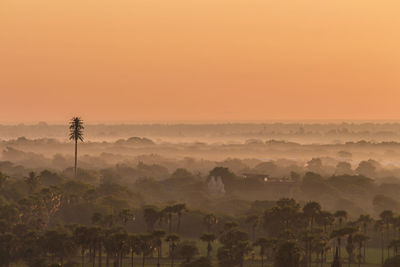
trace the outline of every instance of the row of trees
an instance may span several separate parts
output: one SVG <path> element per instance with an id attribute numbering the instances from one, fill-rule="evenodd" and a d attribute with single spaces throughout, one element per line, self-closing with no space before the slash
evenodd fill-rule
<path id="1" fill-rule="evenodd" d="M 134 224 L 139 213 L 129 209 L 123 209 L 114 214 L 93 213 L 91 225 L 59 224 L 55 227 L 49 227 L 45 224 L 39 225 L 34 220 L 24 220 L 30 217 L 42 217 L 42 213 L 34 214 L 26 214 L 28 209 L 33 212 L 38 207 L 30 206 L 20 210 L 13 209 L 9 206 L 2 206 L 0 210 L 0 266 L 8 266 L 13 262 L 23 261 L 30 266 L 44 266 L 51 263 L 70 264 L 80 255 L 82 267 L 89 262 L 93 266 L 107 266 L 122 267 L 123 262 L 129 260 L 131 267 L 140 259 L 143 267 L 148 258 L 156 258 L 157 266 L 168 257 L 171 266 L 175 265 L 177 260 L 185 266 L 210 266 L 216 259 L 220 267 L 243 266 L 246 260 L 259 262 L 259 266 L 265 266 L 265 262 L 274 262 L 277 267 L 324 265 L 334 247 L 338 247 L 338 257 L 350 263 L 366 263 L 366 248 L 369 240 L 372 247 L 379 242 L 382 249 L 382 265 L 385 258 L 392 260 L 389 256 L 397 256 L 400 246 L 400 240 L 391 238 L 400 230 L 397 217 L 389 210 L 382 212 L 379 219 L 375 220 L 368 215 L 362 215 L 356 220 L 350 220 L 346 211 L 340 210 L 333 213 L 322 210 L 318 202 L 309 202 L 302 206 L 293 199 L 280 199 L 275 206 L 267 210 L 262 214 L 250 214 L 245 218 L 220 219 L 212 214 L 207 214 L 202 218 L 203 230 L 199 229 L 198 238 L 205 243 L 207 253 L 202 257 L 195 259 L 199 252 L 196 242 L 179 235 L 181 221 L 184 213 L 188 211 L 185 204 L 175 204 L 160 208 L 153 206 L 144 206 L 141 213 L 147 226 L 147 231 L 140 233 L 129 232 L 129 224 Z M 56 200 L 55 193 L 48 192 L 49 199 Z M 162 247 L 167 244 L 167 253 L 163 254 Z M 218 247 L 216 254 L 212 253 L 214 246 Z M 167 226 L 165 230 L 161 227 L 165 222 Z"/>

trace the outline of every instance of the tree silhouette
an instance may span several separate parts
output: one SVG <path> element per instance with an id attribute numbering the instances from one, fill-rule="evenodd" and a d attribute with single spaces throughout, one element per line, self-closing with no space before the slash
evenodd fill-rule
<path id="1" fill-rule="evenodd" d="M 189 210 L 186 208 L 186 204 L 180 203 L 179 204 L 175 204 L 173 207 L 174 212 L 176 213 L 178 217 L 177 226 L 177 232 L 179 235 L 181 223 L 181 220 L 183 213 L 187 212 Z"/>
<path id="2" fill-rule="evenodd" d="M 207 242 L 207 258 L 209 258 L 210 260 L 211 255 L 212 247 L 211 243 L 215 241 L 216 240 L 216 236 L 214 234 L 210 233 L 204 233 L 200 238 L 202 241 Z"/>
<path id="3" fill-rule="evenodd" d="M 189 263 L 198 253 L 199 252 L 195 242 L 190 242 L 186 241 L 181 243 L 178 248 L 178 255 L 185 259 L 185 263 Z"/>
<path id="4" fill-rule="evenodd" d="M 343 220 L 347 218 L 347 212 L 343 210 L 340 210 L 336 211 L 334 215 L 335 217 L 336 218 L 337 218 L 339 223 L 339 227 L 341 227 L 343 222 Z M 340 256 L 340 253 L 339 254 Z"/>
<path id="5" fill-rule="evenodd" d="M 154 245 L 153 235 L 148 233 L 143 233 L 145 234 L 140 234 L 138 238 L 139 243 L 139 247 L 142 254 L 142 267 L 146 266 L 145 265 L 145 260 L 147 256 L 151 255 L 151 254 L 153 250 L 153 243 Z"/>
<path id="6" fill-rule="evenodd" d="M 210 233 L 213 226 L 217 224 L 218 221 L 215 215 L 213 214 L 208 214 L 204 216 L 203 221 L 204 224 L 207 228 L 207 232 Z"/>
<path id="7" fill-rule="evenodd" d="M 266 253 L 267 248 L 269 247 L 270 243 L 267 238 L 258 238 L 254 244 L 254 246 L 259 246 L 260 248 L 260 254 L 259 252 L 261 259 L 261 267 L 264 267 L 264 257 Z"/>
<path id="8" fill-rule="evenodd" d="M 357 221 L 358 223 L 362 225 L 363 233 L 365 235 L 367 235 L 367 229 L 369 224 L 373 222 L 373 220 L 370 215 L 366 214 L 368 215 L 360 215 L 360 216 Z M 365 264 L 366 258 L 366 244 L 364 241 L 364 244 L 363 249 L 364 247 L 363 254 L 363 261 Z"/>
<path id="9" fill-rule="evenodd" d="M 75 155 L 74 170 L 74 174 L 76 178 L 77 176 L 77 170 L 78 142 L 79 140 L 83 142 L 83 129 L 84 131 L 83 120 L 79 117 L 73 117 L 70 122 L 69 131 L 70 129 L 69 139 L 74 141 L 75 143 Z"/>
<path id="10" fill-rule="evenodd" d="M 162 255 L 162 239 L 165 235 L 165 231 L 161 230 L 156 230 L 152 233 L 154 240 L 155 244 L 157 248 L 157 267 L 161 266 L 160 265 L 160 259 Z"/>
<path id="11" fill-rule="evenodd" d="M 74 237 L 74 239 L 77 245 L 80 246 L 81 252 L 81 263 L 82 267 L 84 267 L 85 259 L 85 253 L 89 246 L 88 232 L 88 228 L 84 226 L 81 226 L 76 228 L 73 235 Z"/>
<path id="12" fill-rule="evenodd" d="M 300 265 L 301 252 L 296 242 L 292 241 L 286 241 L 285 243 L 281 244 L 279 248 L 278 249 L 275 262 L 275 266 L 278 267 L 299 267 Z"/>
<path id="13" fill-rule="evenodd" d="M 389 237 L 390 225 L 393 221 L 394 217 L 393 216 L 393 212 L 390 210 L 384 210 L 384 211 L 380 213 L 380 217 L 384 224 L 385 224 L 386 232 L 386 241 L 388 244 L 389 240 Z M 389 247 L 387 247 L 387 255 L 389 258 Z"/>
<path id="14" fill-rule="evenodd" d="M 361 261 L 364 257 L 365 260 L 365 254 L 363 258 L 362 251 L 362 247 L 364 246 L 365 248 L 365 243 L 368 239 L 368 238 L 365 234 L 361 233 L 358 233 L 354 235 L 353 240 L 354 242 L 358 243 L 358 257 L 357 255 L 358 261 L 358 266 L 360 267 L 361 265 Z"/>
<path id="15" fill-rule="evenodd" d="M 384 232 L 385 224 L 383 220 L 377 220 L 376 222 L 375 220 L 374 230 L 380 234 L 381 252 L 381 260 L 382 266 L 384 263 Z"/>
<path id="16" fill-rule="evenodd" d="M 148 207 L 144 207 L 143 212 L 144 219 L 146 223 L 148 232 L 152 232 L 154 230 L 154 226 L 156 223 L 160 218 L 160 213 L 157 209 L 156 207 L 152 206 L 146 206 Z"/>
<path id="17" fill-rule="evenodd" d="M 304 215 L 308 218 L 310 228 L 313 229 L 314 222 L 316 217 L 321 211 L 321 207 L 319 203 L 313 201 L 305 204 L 304 208 L 303 206 L 303 211 Z"/>
<path id="18" fill-rule="evenodd" d="M 171 266 L 172 267 L 174 266 L 175 251 L 177 247 L 178 241 L 179 243 L 180 237 L 178 235 L 174 234 L 169 234 L 165 239 L 165 241 L 169 243 L 170 250 Z"/>

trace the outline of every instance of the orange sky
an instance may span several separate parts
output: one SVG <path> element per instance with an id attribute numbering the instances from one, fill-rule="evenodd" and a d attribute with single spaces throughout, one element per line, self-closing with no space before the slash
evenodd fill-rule
<path id="1" fill-rule="evenodd" d="M 157 121 L 264 120 L 289 119 L 294 120 L 317 119 L 400 119 L 400 0 L 336 0 L 332 1 L 308 0 L 103 0 L 0 0 L 0 122 L 63 121 L 78 113 L 88 121 Z"/>

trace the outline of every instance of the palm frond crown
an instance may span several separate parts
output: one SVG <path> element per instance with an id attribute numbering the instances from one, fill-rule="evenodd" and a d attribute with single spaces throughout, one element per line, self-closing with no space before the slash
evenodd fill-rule
<path id="1" fill-rule="evenodd" d="M 70 129 L 69 139 L 71 140 L 78 141 L 78 140 L 82 141 L 84 140 L 83 136 L 83 132 L 84 128 L 83 121 L 80 117 L 73 117 L 70 122 L 69 131 Z"/>

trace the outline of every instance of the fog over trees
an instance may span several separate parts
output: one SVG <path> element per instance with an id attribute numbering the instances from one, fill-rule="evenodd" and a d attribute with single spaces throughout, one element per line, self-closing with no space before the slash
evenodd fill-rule
<path id="1" fill-rule="evenodd" d="M 51 125 L 44 123 L 33 125 L 0 125 L 0 266 L 112 266 L 116 267 L 137 266 L 177 266 L 194 267 L 275 266 L 279 267 L 304 266 L 330 266 L 335 261 L 345 266 L 399 266 L 400 240 L 400 123 L 280 123 L 250 124 L 93 125 L 76 117 L 69 125 Z"/>

